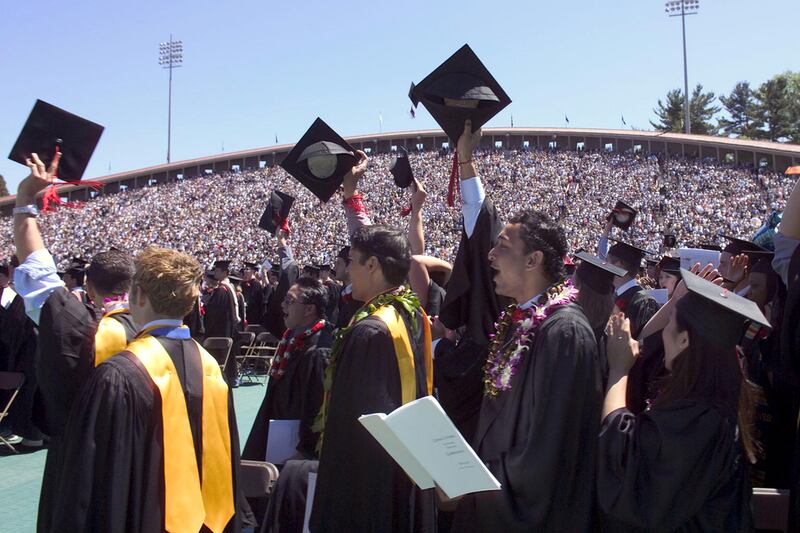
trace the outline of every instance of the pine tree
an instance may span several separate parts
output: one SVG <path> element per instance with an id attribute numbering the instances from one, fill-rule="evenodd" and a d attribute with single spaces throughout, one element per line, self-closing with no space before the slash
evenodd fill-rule
<path id="1" fill-rule="evenodd" d="M 717 133 L 717 129 L 712 122 L 714 115 L 720 111 L 721 107 L 713 105 L 716 98 L 714 92 L 703 92 L 703 86 L 698 83 L 692 92 L 690 100 L 690 121 L 691 133 L 695 134 L 712 135 Z"/>
<path id="2" fill-rule="evenodd" d="M 683 132 L 684 122 L 683 116 L 684 112 L 683 99 L 683 92 L 679 89 L 668 91 L 665 104 L 659 98 L 657 106 L 653 111 L 657 116 L 659 122 L 657 123 L 650 121 L 650 124 L 656 129 L 660 131 L 671 132 Z"/>
<path id="3" fill-rule="evenodd" d="M 7 185 L 2 175 L 0 175 L 0 197 L 7 196 L 9 195 L 8 188 L 7 190 Z"/>
<path id="4" fill-rule="evenodd" d="M 787 140 L 792 132 L 791 102 L 788 88 L 790 80 L 783 74 L 779 74 L 762 84 L 757 91 L 756 95 L 759 101 L 757 116 L 763 124 L 763 128 L 758 132 L 760 137 L 773 141 Z"/>
<path id="5" fill-rule="evenodd" d="M 720 95 L 720 100 L 730 118 L 720 118 L 718 122 L 719 129 L 726 135 L 733 135 L 744 138 L 758 137 L 758 130 L 764 125 L 757 120 L 758 108 L 758 103 L 755 98 L 755 94 L 746 80 L 736 84 L 729 96 Z"/>

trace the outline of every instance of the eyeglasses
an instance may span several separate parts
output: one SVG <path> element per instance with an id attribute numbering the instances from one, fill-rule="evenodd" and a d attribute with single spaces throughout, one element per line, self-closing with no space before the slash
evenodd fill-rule
<path id="1" fill-rule="evenodd" d="M 294 297 L 287 294 L 284 299 L 284 304 L 286 305 L 290 305 L 296 303 L 306 304 L 309 303 L 301 299 L 298 299 Z"/>

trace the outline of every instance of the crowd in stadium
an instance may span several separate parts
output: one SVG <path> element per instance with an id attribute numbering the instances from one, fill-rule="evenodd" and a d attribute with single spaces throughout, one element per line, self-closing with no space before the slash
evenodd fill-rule
<path id="1" fill-rule="evenodd" d="M 781 175 L 707 161 L 677 157 L 665 160 L 643 155 L 565 151 L 490 150 L 476 154 L 477 167 L 486 184 L 487 192 L 506 217 L 523 206 L 542 209 L 563 222 L 570 247 L 593 250 L 608 213 L 618 198 L 639 209 L 638 221 L 629 235 L 633 242 L 658 251 L 664 230 L 674 230 L 681 245 L 714 241 L 718 232 L 750 238 L 771 211 L 782 211 L 791 181 Z M 291 239 L 299 264 L 331 262 L 340 246 L 348 242 L 338 195 L 325 205 L 277 166 L 271 168 L 217 174 L 104 195 L 73 208 L 59 208 L 40 217 L 46 242 L 61 267 L 73 257 L 91 258 L 93 254 L 113 247 L 136 252 L 153 243 L 188 252 L 207 266 L 217 259 L 230 259 L 239 269 L 243 262 L 277 258 L 275 238 L 256 227 L 270 192 L 276 188 L 297 198 L 290 217 Z M 432 151 L 411 154 L 412 169 L 429 193 L 424 212 L 427 253 L 452 261 L 457 247 L 458 207 L 448 208 L 445 201 L 453 157 Z M 409 193 L 394 186 L 389 170 L 392 154 L 372 155 L 362 189 L 374 221 L 401 227 L 407 226 L 400 212 L 408 202 Z M 7 243 L 12 241 L 11 217 L 0 218 L 0 238 Z M 11 247 L 0 249 L 0 262 L 8 261 Z"/>

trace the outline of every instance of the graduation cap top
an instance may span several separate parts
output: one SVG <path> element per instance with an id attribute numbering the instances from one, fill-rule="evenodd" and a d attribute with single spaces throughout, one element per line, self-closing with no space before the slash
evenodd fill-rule
<path id="1" fill-rule="evenodd" d="M 26 122 L 9 155 L 9 159 L 24 165 L 31 153 L 36 153 L 45 165 L 49 166 L 56 153 L 56 147 L 62 153 L 57 174 L 60 179 L 67 181 L 80 181 L 104 129 L 104 127 L 73 114 L 41 100 L 37 100 Z"/>
<path id="2" fill-rule="evenodd" d="M 464 129 L 464 122 L 469 119 L 475 132 L 512 102 L 512 101 L 468 45 L 465 44 L 449 58 L 424 79 L 417 84 L 412 83 L 409 93 L 414 108 L 421 102 L 453 142 L 457 142 Z"/>
<path id="3" fill-rule="evenodd" d="M 259 269 L 259 265 L 257 264 L 258 263 L 245 261 L 244 264 L 244 268 L 256 271 Z"/>
<path id="4" fill-rule="evenodd" d="M 751 241 L 746 240 L 723 234 L 721 236 L 729 241 L 729 244 L 722 250 L 733 255 L 738 255 L 750 251 L 767 251 L 767 250 Z"/>
<path id="5" fill-rule="evenodd" d="M 322 201 L 327 202 L 340 186 L 345 175 L 350 171 L 357 161 L 356 150 L 318 117 L 281 163 L 281 167 L 306 187 Z"/>
<path id="6" fill-rule="evenodd" d="M 596 256 L 583 252 L 580 252 L 574 255 L 581 261 L 576 270 L 575 275 L 581 283 L 584 283 L 597 292 L 603 294 L 611 294 L 613 291 L 613 279 L 618 276 L 621 277 L 627 274 L 625 270 L 609 263 Z"/>
<path id="7" fill-rule="evenodd" d="M 680 258 L 678 257 L 665 256 L 658 262 L 658 267 L 662 273 L 663 272 L 678 275 L 680 274 Z"/>
<path id="8" fill-rule="evenodd" d="M 611 239 L 616 243 L 609 250 L 607 255 L 616 257 L 627 263 L 634 265 L 640 265 L 643 257 L 647 254 L 654 255 L 654 253 L 616 239 Z"/>
<path id="9" fill-rule="evenodd" d="M 291 208 L 295 200 L 295 198 L 285 193 L 276 190 L 271 193 L 267 206 L 260 219 L 258 225 L 261 228 L 275 235 L 287 219 Z"/>
<path id="10" fill-rule="evenodd" d="M 213 268 L 218 268 L 222 270 L 229 270 L 229 268 L 231 261 L 229 260 L 216 260 L 213 264 Z"/>
<path id="11" fill-rule="evenodd" d="M 772 261 L 775 254 L 773 251 L 745 251 L 744 253 L 748 256 L 749 264 L 749 272 L 754 273 L 759 273 L 778 276 L 777 275 L 772 266 Z"/>
<path id="12" fill-rule="evenodd" d="M 616 205 L 609 215 L 609 219 L 611 220 L 613 225 L 618 227 L 624 231 L 626 231 L 630 228 L 634 221 L 638 212 L 638 211 L 624 202 L 620 201 L 617 201 Z"/>
<path id="13" fill-rule="evenodd" d="M 771 328 L 769 322 L 760 310 L 756 303 L 706 280 L 685 269 L 681 269 L 681 275 L 689 293 L 678 302 L 678 310 L 686 321 L 692 324 L 699 333 L 718 346 L 731 347 L 739 343 L 747 329 L 752 326 L 755 331 Z"/>
<path id="14" fill-rule="evenodd" d="M 413 182 L 413 172 L 409 160 L 407 151 L 405 147 L 399 146 L 390 167 L 390 171 L 393 176 L 395 184 L 401 188 L 408 188 Z"/>

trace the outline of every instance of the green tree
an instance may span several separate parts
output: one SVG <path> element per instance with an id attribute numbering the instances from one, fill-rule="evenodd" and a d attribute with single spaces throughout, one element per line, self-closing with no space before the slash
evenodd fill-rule
<path id="1" fill-rule="evenodd" d="M 789 108 L 790 130 L 789 137 L 791 142 L 800 144 L 800 72 L 789 72 L 784 73 L 787 79 L 787 88 L 789 100 Z"/>
<path id="2" fill-rule="evenodd" d="M 718 128 L 714 126 L 712 121 L 714 117 L 721 109 L 719 106 L 714 105 L 716 98 L 714 92 L 703 92 L 703 86 L 698 83 L 692 92 L 690 99 L 690 125 L 691 133 L 695 134 L 712 135 L 717 133 Z"/>
<path id="3" fill-rule="evenodd" d="M 682 132 L 684 128 L 684 116 L 683 93 L 680 89 L 670 90 L 667 94 L 665 103 L 659 98 L 657 107 L 652 110 L 657 115 L 658 123 L 650 121 L 650 124 L 656 129 L 660 131 L 671 132 Z"/>
<path id="4" fill-rule="evenodd" d="M 0 197 L 7 196 L 9 195 L 8 188 L 7 190 L 7 185 L 2 175 L 0 175 Z"/>
<path id="5" fill-rule="evenodd" d="M 734 135 L 744 138 L 753 138 L 758 136 L 758 131 L 763 125 L 758 119 L 758 103 L 748 81 L 743 81 L 736 84 L 729 96 L 722 95 L 719 97 L 727 113 L 730 118 L 719 118 L 718 127 L 725 135 Z"/>
<path id="6" fill-rule="evenodd" d="M 784 74 L 779 74 L 762 84 L 756 92 L 756 96 L 759 101 L 757 116 L 759 121 L 763 123 L 763 129 L 759 130 L 760 137 L 773 141 L 787 140 L 792 132 L 792 104 L 789 91 L 790 79 Z"/>

